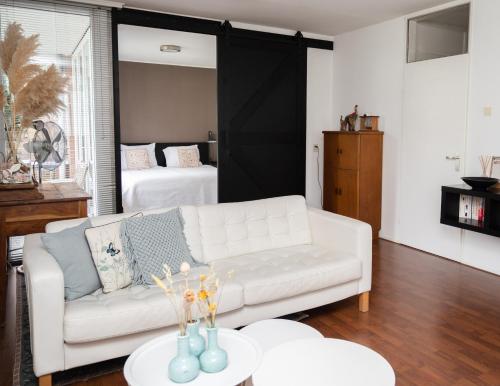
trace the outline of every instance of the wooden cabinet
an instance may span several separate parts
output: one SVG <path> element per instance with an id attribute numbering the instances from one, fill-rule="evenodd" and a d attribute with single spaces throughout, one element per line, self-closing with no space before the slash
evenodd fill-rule
<path id="1" fill-rule="evenodd" d="M 381 197 L 382 173 L 383 132 L 375 131 L 352 132 L 324 131 L 324 181 L 323 206 L 326 210 L 366 222 L 372 225 L 373 237 L 377 239 L 381 224 Z"/>
<path id="2" fill-rule="evenodd" d="M 7 271 L 8 241 L 10 236 L 18 236 L 45 231 L 46 224 L 50 222 L 78 218 L 87 216 L 87 200 L 90 199 L 89 195 L 72 182 L 65 183 L 48 183 L 39 185 L 36 192 L 20 190 L 0 191 L 0 321 L 5 310 L 5 292 Z"/>

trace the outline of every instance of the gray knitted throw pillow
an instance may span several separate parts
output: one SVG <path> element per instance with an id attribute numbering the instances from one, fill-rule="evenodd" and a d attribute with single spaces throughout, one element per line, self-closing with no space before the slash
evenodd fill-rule
<path id="1" fill-rule="evenodd" d="M 129 264 L 133 274 L 133 285 L 148 285 L 153 284 L 152 273 L 160 278 L 164 278 L 163 267 L 165 263 L 171 268 L 172 274 L 179 273 L 182 262 L 187 262 L 192 266 L 198 265 L 192 257 L 183 232 L 183 218 L 178 208 L 164 213 L 147 215 L 142 217 L 130 218 L 123 220 L 121 226 L 121 238 L 125 254 L 129 259 Z"/>

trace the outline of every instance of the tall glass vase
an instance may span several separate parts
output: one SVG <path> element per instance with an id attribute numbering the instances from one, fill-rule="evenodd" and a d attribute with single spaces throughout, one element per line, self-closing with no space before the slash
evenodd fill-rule
<path id="1" fill-rule="evenodd" d="M 206 328 L 208 339 L 208 346 L 206 350 L 201 354 L 200 359 L 200 363 L 202 371 L 209 373 L 214 373 L 219 372 L 226 368 L 228 361 L 227 352 L 219 347 L 218 342 L 218 330 L 215 326 L 214 328 Z"/>
<path id="2" fill-rule="evenodd" d="M 170 361 L 168 369 L 168 376 L 173 382 L 180 383 L 185 383 L 194 379 L 198 376 L 200 369 L 200 364 L 197 357 L 192 354 L 190 350 L 189 339 L 189 335 L 180 336 L 180 334 L 177 338 L 177 355 Z"/>

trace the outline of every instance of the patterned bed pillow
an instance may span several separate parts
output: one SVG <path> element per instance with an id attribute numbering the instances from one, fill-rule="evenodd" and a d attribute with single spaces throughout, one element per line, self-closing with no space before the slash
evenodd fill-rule
<path id="1" fill-rule="evenodd" d="M 180 148 L 177 150 L 179 162 L 179 167 L 184 168 L 193 167 L 197 167 L 201 166 L 201 164 L 199 158 L 199 150 L 194 148 Z"/>
<path id="2" fill-rule="evenodd" d="M 123 250 L 123 246 L 120 237 L 120 231 L 121 221 L 86 229 L 85 233 L 96 268 L 103 287 L 103 292 L 108 293 L 129 286 L 132 282 L 132 274 L 129 266 L 128 259 Z"/>
<path id="3" fill-rule="evenodd" d="M 143 149 L 135 149 L 125 150 L 125 156 L 128 170 L 138 170 L 147 169 L 151 168 L 151 163 L 147 149 L 141 148 Z"/>

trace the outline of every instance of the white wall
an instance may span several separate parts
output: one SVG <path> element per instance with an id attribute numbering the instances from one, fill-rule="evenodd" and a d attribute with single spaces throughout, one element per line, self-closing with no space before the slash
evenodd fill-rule
<path id="1" fill-rule="evenodd" d="M 398 219 L 400 215 L 400 200 L 398 196 L 400 187 L 400 161 L 405 155 L 401 154 L 403 86 L 406 48 L 406 18 L 402 17 L 355 31 L 336 36 L 333 65 L 333 120 L 337 126 L 340 115 L 351 112 L 354 104 L 359 104 L 360 113 L 381 115 L 381 130 L 385 131 L 384 146 L 382 218 L 380 237 L 399 242 Z M 498 63 L 500 62 L 500 24 L 497 19 L 500 14 L 500 0 L 472 0 L 470 50 L 470 75 L 467 131 L 466 174 L 477 174 L 481 172 L 478 156 L 484 154 L 500 156 L 500 72 Z M 500 275 L 500 239 L 462 230 L 462 252 L 459 261 Z M 492 106 L 492 117 L 487 117 L 482 113 L 485 106 Z M 457 1 L 431 10 L 464 3 Z M 500 166 L 497 166 L 496 173 L 500 178 Z"/>
<path id="2" fill-rule="evenodd" d="M 500 156 L 500 24 L 498 20 L 500 13 L 500 0 L 473 0 L 471 12 L 472 16 L 470 44 L 470 73 L 468 121 L 466 162 L 465 166 L 466 174 L 473 175 L 481 175 L 481 169 L 478 157 L 482 155 L 489 155 Z M 500 239 L 472 232 L 464 231 L 462 258 L 462 262 L 482 269 L 500 274 Z M 484 116 L 484 108 L 488 106 L 492 107 L 492 116 Z M 494 177 L 500 178 L 500 165 L 496 165 Z"/>
<path id="3" fill-rule="evenodd" d="M 333 52 L 326 50 L 308 48 L 307 53 L 307 128 L 306 151 L 306 198 L 308 205 L 318 208 L 322 208 L 321 201 L 322 190 L 318 182 L 318 161 L 317 157 L 319 157 L 319 179 L 322 187 L 323 181 L 323 137 L 322 130 L 333 130 L 332 100 L 333 94 L 332 90 L 333 80 Z M 313 145 L 317 143 L 320 147 L 319 152 L 313 152 Z"/>
<path id="4" fill-rule="evenodd" d="M 380 236 L 387 239 L 397 241 L 397 221 L 399 158 L 399 146 L 401 137 L 402 119 L 403 75 L 405 60 L 405 25 L 403 17 L 335 37 L 335 44 L 333 64 L 333 112 L 335 128 L 338 129 L 340 116 L 351 113 L 354 105 L 358 104 L 360 113 L 380 115 L 379 129 L 384 131 L 384 145 L 382 201 L 382 225 Z"/>

